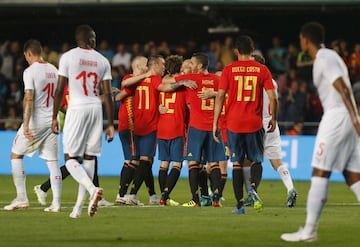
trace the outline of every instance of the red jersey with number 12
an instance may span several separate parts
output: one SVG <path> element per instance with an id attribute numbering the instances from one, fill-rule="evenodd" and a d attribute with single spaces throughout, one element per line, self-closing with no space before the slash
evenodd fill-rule
<path id="1" fill-rule="evenodd" d="M 243 61 L 237 61 L 225 67 L 222 73 L 219 88 L 226 91 L 228 95 L 228 103 L 226 109 L 226 127 L 231 131 L 237 133 L 252 133 L 257 131 L 263 127 L 262 120 L 263 96 L 263 89 L 267 90 L 274 89 L 274 87 L 271 74 L 267 67 L 253 60 L 247 60 Z"/>

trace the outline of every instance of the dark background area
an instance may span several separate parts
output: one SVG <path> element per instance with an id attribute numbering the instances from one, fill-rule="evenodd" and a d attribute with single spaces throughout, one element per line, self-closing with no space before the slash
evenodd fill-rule
<path id="1" fill-rule="evenodd" d="M 344 38 L 351 44 L 359 40 L 360 4 L 354 3 L 338 4 L 292 4 L 288 4 L 243 4 L 207 4 L 210 10 L 204 11 L 203 4 L 97 4 L 76 5 L 72 4 L 40 5 L 0 5 L 0 43 L 7 39 L 24 41 L 30 38 L 37 38 L 43 42 L 56 46 L 65 41 L 73 42 L 73 33 L 76 26 L 84 23 L 92 25 L 96 31 L 98 39 L 107 39 L 114 44 L 120 40 L 130 44 L 136 41 L 143 43 L 152 40 L 156 41 L 167 40 L 170 44 L 185 42 L 190 39 L 206 44 L 210 39 L 221 38 L 228 34 L 208 34 L 207 29 L 223 23 L 233 23 L 240 28 L 239 34 L 250 34 L 264 50 L 271 45 L 271 37 L 278 34 L 283 40 L 285 44 L 298 41 L 298 34 L 300 26 L 305 22 L 314 20 L 322 22 L 327 30 L 327 42 L 339 38 Z"/>

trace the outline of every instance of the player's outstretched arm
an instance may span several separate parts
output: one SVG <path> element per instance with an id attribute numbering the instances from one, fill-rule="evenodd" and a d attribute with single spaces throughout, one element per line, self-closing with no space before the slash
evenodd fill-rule
<path id="1" fill-rule="evenodd" d="M 195 89 L 197 88 L 197 85 L 195 81 L 189 80 L 184 80 L 182 81 L 169 83 L 165 83 L 163 82 L 157 87 L 158 91 L 167 92 L 173 92 L 184 86 L 194 90 Z"/>
<path id="2" fill-rule="evenodd" d="M 124 87 L 128 87 L 134 85 L 139 82 L 150 76 L 154 74 L 155 73 L 151 70 L 148 71 L 139 75 L 133 76 L 126 79 L 121 82 L 121 85 Z"/>

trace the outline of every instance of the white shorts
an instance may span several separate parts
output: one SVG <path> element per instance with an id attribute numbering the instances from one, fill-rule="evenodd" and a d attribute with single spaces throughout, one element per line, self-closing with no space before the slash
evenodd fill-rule
<path id="1" fill-rule="evenodd" d="M 57 134 L 52 133 L 51 125 L 50 124 L 46 127 L 36 128 L 31 128 L 33 135 L 33 140 L 29 141 L 24 135 L 23 130 L 23 123 L 18 131 L 14 139 L 12 147 L 12 153 L 20 155 L 26 155 L 32 157 L 34 153 L 38 150 L 39 152 L 39 157 L 46 160 L 54 161 L 59 159 L 59 152 L 58 148 L 59 142 L 59 138 Z"/>
<path id="2" fill-rule="evenodd" d="M 359 138 L 353 126 L 348 113 L 346 113 L 333 111 L 328 113 L 324 114 L 319 126 L 317 136 L 315 143 L 312 162 L 312 166 L 322 170 L 329 171 L 342 172 L 346 170 L 360 173 L 360 151 L 357 149 Z"/>
<path id="3" fill-rule="evenodd" d="M 274 132 L 265 132 L 267 131 L 265 128 L 264 151 L 264 158 L 266 158 L 270 160 L 278 159 L 282 159 L 281 141 L 280 137 L 280 133 L 278 125 L 276 125 Z"/>
<path id="4" fill-rule="evenodd" d="M 81 106 L 81 108 L 73 107 L 69 108 L 66 114 L 64 128 L 63 133 L 63 137 L 64 153 L 68 153 L 70 157 L 75 157 L 82 156 L 85 154 L 93 156 L 98 156 L 101 152 L 101 138 L 103 129 L 102 105 L 88 105 L 86 106 Z"/>

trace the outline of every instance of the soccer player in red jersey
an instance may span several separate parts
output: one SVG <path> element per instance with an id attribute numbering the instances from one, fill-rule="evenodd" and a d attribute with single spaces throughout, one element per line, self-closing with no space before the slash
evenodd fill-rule
<path id="1" fill-rule="evenodd" d="M 197 90 L 187 90 L 187 99 L 190 109 L 190 115 L 188 135 L 187 146 L 187 154 L 186 159 L 188 160 L 189 178 L 190 187 L 192 195 L 192 199 L 188 202 L 183 204 L 183 206 L 190 207 L 196 207 L 200 205 L 199 202 L 200 201 L 198 193 L 199 181 L 199 174 L 202 169 L 200 162 L 203 154 L 205 160 L 210 168 L 209 168 L 214 187 L 213 206 L 220 206 L 219 201 L 220 172 L 219 165 L 219 161 L 225 160 L 223 144 L 215 142 L 212 137 L 212 126 L 214 114 L 214 98 L 210 99 L 203 99 L 198 95 L 207 91 L 215 92 L 218 89 L 219 77 L 214 74 L 208 73 L 207 69 L 209 64 L 208 57 L 204 54 L 198 53 L 191 56 L 191 66 L 193 74 L 182 75 L 175 77 L 175 81 L 190 80 L 195 81 L 197 85 Z"/>
<path id="2" fill-rule="evenodd" d="M 160 106 L 163 107 L 164 111 L 159 117 L 157 133 L 159 156 L 159 160 L 161 161 L 159 173 L 159 183 L 162 196 L 160 203 L 162 205 L 178 206 L 180 204 L 170 198 L 170 194 L 175 186 L 180 174 L 184 153 L 187 109 L 186 100 L 186 89 L 179 89 L 178 91 L 170 93 L 160 92 Z M 173 77 L 179 75 L 183 60 L 181 56 L 171 55 L 166 58 L 165 63 L 165 68 L 168 74 L 164 77 Z M 167 172 L 171 161 L 172 163 L 172 168 L 169 174 Z"/>
<path id="3" fill-rule="evenodd" d="M 253 164 L 251 167 L 251 187 L 249 193 L 254 200 L 254 208 L 260 211 L 262 210 L 262 203 L 256 191 L 257 187 L 261 181 L 264 146 L 264 132 L 262 120 L 263 92 L 264 88 L 269 98 L 272 117 L 269 122 L 268 131 L 273 132 L 276 126 L 277 108 L 277 101 L 271 74 L 267 67 L 253 60 L 251 56 L 254 49 L 254 44 L 252 40 L 249 36 L 240 36 L 237 40 L 235 49 L 234 50 L 239 60 L 225 67 L 222 73 L 218 92 L 215 103 L 215 111 L 213 127 L 213 135 L 215 140 L 219 141 L 219 132 L 218 125 L 219 119 L 223 106 L 226 94 L 228 95 L 226 111 L 226 125 L 231 157 L 233 164 L 233 183 L 234 191 L 237 202 L 237 208 L 232 212 L 235 214 L 244 214 L 245 212 L 243 205 L 243 174 L 242 165 L 246 156 Z"/>
<path id="4" fill-rule="evenodd" d="M 136 84 L 128 87 L 123 86 L 121 90 L 122 92 L 117 94 L 115 97 L 115 101 L 122 101 L 119 109 L 118 116 L 119 121 L 118 128 L 119 135 L 123 150 L 124 156 L 124 164 L 121 171 L 120 176 L 119 192 L 118 193 L 115 202 L 121 204 L 126 204 L 128 201 L 128 195 L 126 195 L 129 185 L 133 179 L 135 171 L 139 164 L 138 159 L 136 152 L 134 136 L 134 125 L 133 106 L 133 102 L 136 88 Z M 147 71 L 147 58 L 142 56 L 138 56 L 133 59 L 131 66 L 133 73 L 126 75 L 123 79 L 124 81 L 129 79 L 143 74 L 146 78 L 146 75 L 150 76 L 150 74 L 145 74 Z"/>
<path id="5" fill-rule="evenodd" d="M 164 64 L 165 60 L 160 56 L 153 56 L 148 59 L 148 68 L 151 74 L 149 77 L 147 73 L 131 78 L 123 82 L 123 86 L 127 87 L 136 84 L 136 89 L 134 97 L 134 105 L 133 109 L 134 117 L 134 130 L 136 150 L 140 160 L 138 169 L 136 169 L 134 176 L 132 189 L 128 198 L 128 204 L 141 205 L 136 195 L 143 181 L 145 181 L 150 197 L 149 204 L 159 204 L 160 198 L 155 194 L 154 181 L 152 170 L 153 157 L 155 156 L 156 144 L 156 134 L 159 115 L 158 105 L 159 101 L 159 91 L 172 92 L 183 86 L 193 88 L 197 86 L 191 81 L 186 81 L 178 83 L 172 83 L 168 84 L 162 83 L 162 78 L 165 68 Z"/>

